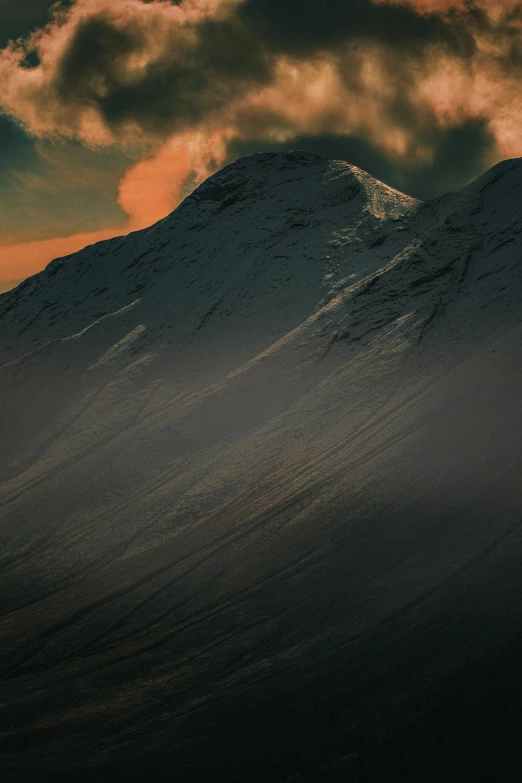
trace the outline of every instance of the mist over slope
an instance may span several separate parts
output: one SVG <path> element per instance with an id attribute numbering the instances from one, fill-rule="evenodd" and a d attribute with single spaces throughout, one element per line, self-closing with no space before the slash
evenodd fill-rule
<path id="1" fill-rule="evenodd" d="M 208 779 L 219 770 L 235 781 L 272 754 L 291 770 L 303 721 L 330 706 L 385 722 L 405 696 L 439 680 L 472 657 L 496 649 L 522 632 L 518 579 L 522 490 L 519 479 L 522 460 L 520 336 L 522 325 L 522 162 L 505 161 L 461 191 L 420 204 L 345 163 L 298 153 L 248 155 L 207 180 L 167 219 L 144 231 L 93 246 L 50 267 L 0 298 L 0 495 L 3 647 L 2 670 L 10 769 L 28 777 L 43 758 L 50 777 L 115 771 L 158 758 L 183 779 Z"/>

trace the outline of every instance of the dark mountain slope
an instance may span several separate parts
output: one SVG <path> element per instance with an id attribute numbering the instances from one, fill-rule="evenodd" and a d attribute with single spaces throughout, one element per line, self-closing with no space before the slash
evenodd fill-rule
<path id="1" fill-rule="evenodd" d="M 521 333 L 522 163 L 507 161 L 462 191 L 419 205 L 346 164 L 292 154 L 250 156 L 211 178 L 171 216 L 146 232 L 82 251 L 0 298 L 4 359 L 1 375 L 4 479 L 1 489 L 5 733 L 11 770 L 28 778 L 43 762 L 52 777 L 146 774 L 184 779 L 276 779 L 293 770 L 299 753 L 325 754 L 321 730 L 332 709 L 340 711 L 347 748 L 360 727 L 392 724 L 405 702 L 483 653 L 493 655 L 522 632 L 519 579 L 522 450 L 520 337 Z"/>

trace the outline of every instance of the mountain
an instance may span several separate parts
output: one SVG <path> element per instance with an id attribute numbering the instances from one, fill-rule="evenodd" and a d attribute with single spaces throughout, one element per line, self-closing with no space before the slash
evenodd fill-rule
<path id="1" fill-rule="evenodd" d="M 522 162 L 506 160 L 460 191 L 421 204 L 346 163 L 295 152 L 251 155 L 226 167 L 197 188 L 170 216 L 146 230 L 95 245 L 61 260 L 0 297 L 0 461 L 2 679 L 8 771 L 27 780 L 44 764 L 49 780 L 108 777 L 169 779 L 173 769 L 181 780 L 277 780 L 297 769 L 303 756 L 318 760 L 332 753 L 329 716 L 335 712 L 343 754 L 363 726 L 378 732 L 395 721 L 404 706 L 475 658 L 495 656 L 522 634 L 519 576 L 522 446 L 519 345 L 522 329 Z"/>

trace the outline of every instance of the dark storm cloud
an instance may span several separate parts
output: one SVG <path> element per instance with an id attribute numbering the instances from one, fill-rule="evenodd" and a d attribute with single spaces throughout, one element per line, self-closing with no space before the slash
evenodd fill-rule
<path id="1" fill-rule="evenodd" d="M 21 120 L 31 132 L 40 135 L 59 133 L 80 138 L 88 143 L 106 143 L 113 132 L 120 143 L 129 126 L 137 133 L 166 135 L 197 124 L 210 113 L 227 106 L 246 90 L 269 82 L 272 71 L 269 54 L 262 40 L 234 12 L 235 0 L 187 0 L 182 3 L 157 2 L 143 3 L 138 0 L 114 0 L 109 4 L 100 0 L 77 0 L 70 10 L 57 13 L 53 22 L 22 45 L 5 48 L 0 61 L 0 72 L 7 89 L 2 101 L 5 110 Z M 26 67 L 36 55 L 36 68 Z"/>
<path id="2" fill-rule="evenodd" d="M 125 19 L 113 17 L 104 10 L 84 17 L 79 21 L 58 63 L 55 79 L 55 91 L 64 105 L 95 106 L 107 126 L 118 133 L 128 123 L 137 123 L 146 133 L 165 134 L 196 125 L 211 113 L 229 106 L 245 91 L 270 82 L 276 57 L 289 56 L 305 59 L 325 53 L 340 55 L 354 42 L 367 41 L 386 46 L 399 53 L 393 65 L 397 82 L 407 86 L 409 64 L 401 60 L 404 49 L 410 54 L 430 43 L 442 44 L 450 51 L 466 58 L 472 56 L 476 43 L 465 27 L 452 25 L 437 17 L 423 18 L 402 7 L 377 7 L 369 0 L 330 0 L 320 6 L 310 0 L 300 3 L 297 14 L 293 0 L 248 0 L 223 17 L 202 16 L 194 26 L 172 25 L 167 46 L 138 76 L 129 81 L 126 61 L 149 46 L 143 18 L 130 15 Z M 390 111 L 410 124 L 416 111 L 410 109 L 406 88 L 398 91 Z M 341 73 L 351 89 L 357 89 L 357 73 L 352 60 Z"/>
<path id="3" fill-rule="evenodd" d="M 436 16 L 425 17 L 419 16 L 407 8 L 391 6 L 377 6 L 370 0 L 330 0 L 320 3 L 315 0 L 302 0 L 297 7 L 293 0 L 248 0 L 238 8 L 238 15 L 265 43 L 276 51 L 305 56 L 322 50 L 343 47 L 349 41 L 367 39 L 400 48 L 423 47 L 428 42 L 443 42 L 453 50 L 468 55 L 472 53 L 475 46 L 473 37 L 465 27 L 453 25 L 446 20 Z"/>
<path id="4" fill-rule="evenodd" d="M 119 25 L 102 13 L 80 21 L 58 64 L 55 85 L 57 93 L 64 104 L 95 104 L 109 127 L 117 129 L 126 123 L 135 122 L 147 132 L 160 134 L 179 130 L 197 124 L 213 111 L 224 107 L 236 98 L 239 90 L 268 82 L 271 70 L 261 41 L 234 16 L 225 19 L 205 18 L 198 21 L 197 30 L 173 27 L 162 52 L 146 66 L 137 77 L 129 81 L 126 61 L 134 55 L 146 51 L 149 44 L 140 19 L 132 19 L 124 25 Z"/>

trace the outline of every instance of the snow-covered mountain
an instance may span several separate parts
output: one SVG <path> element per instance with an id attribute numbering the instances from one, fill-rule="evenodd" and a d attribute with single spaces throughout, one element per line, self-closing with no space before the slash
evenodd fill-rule
<path id="1" fill-rule="evenodd" d="M 237 771 L 260 755 L 247 737 L 260 720 L 272 743 L 271 716 L 276 706 L 282 721 L 325 700 L 385 711 L 403 695 L 522 631 L 517 569 L 522 505 L 522 415 L 520 345 L 522 326 L 522 161 L 505 161 L 462 190 L 421 204 L 347 164 L 299 152 L 247 156 L 210 178 L 165 219 L 149 229 L 86 248 L 0 296 L 0 501 L 5 690 L 12 769 L 27 773 L 43 756 L 52 776 L 99 770 L 162 752 L 189 774 L 209 742 L 214 763 L 226 766 L 235 736 L 242 736 Z"/>

